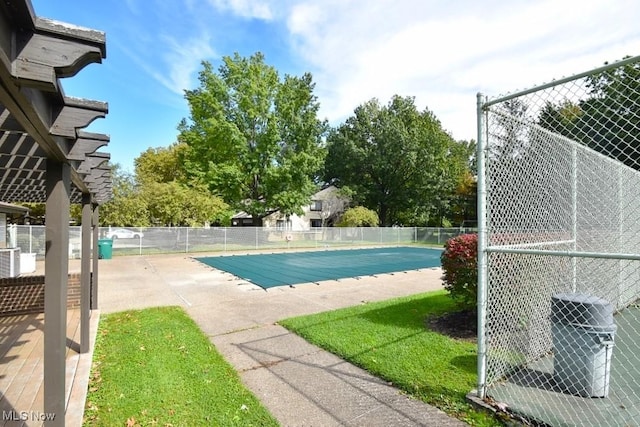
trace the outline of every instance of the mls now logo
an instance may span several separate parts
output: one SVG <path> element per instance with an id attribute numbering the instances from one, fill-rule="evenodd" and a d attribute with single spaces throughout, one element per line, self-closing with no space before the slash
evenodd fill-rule
<path id="1" fill-rule="evenodd" d="M 47 413 L 34 412 L 24 411 L 2 411 L 2 421 L 35 421 L 39 422 L 48 421 L 53 421 L 55 418 L 55 414 Z"/>
<path id="2" fill-rule="evenodd" d="M 3 411 L 2 416 L 2 420 L 5 421 L 28 421 L 29 419 L 29 413 L 25 411 L 18 412 L 16 411 Z"/>

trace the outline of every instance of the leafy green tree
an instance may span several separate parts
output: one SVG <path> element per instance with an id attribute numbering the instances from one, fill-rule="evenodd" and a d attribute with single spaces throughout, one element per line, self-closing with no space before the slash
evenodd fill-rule
<path id="1" fill-rule="evenodd" d="M 302 212 L 301 207 L 307 204 L 315 188 L 314 181 L 323 161 L 322 140 L 327 124 L 317 118 L 319 104 L 313 92 L 314 86 L 310 73 L 299 77 L 287 75 L 281 80 L 276 69 L 266 64 L 260 52 L 246 59 L 236 53 L 233 57 L 224 56 L 217 74 L 210 63 L 203 61 L 203 70 L 199 73 L 200 87 L 194 90 L 187 90 L 185 95 L 190 107 L 190 120 L 183 119 L 179 126 L 179 141 L 187 146 L 185 162 L 188 178 L 207 185 L 212 193 L 221 196 L 233 209 L 245 211 L 253 217 L 255 225 L 260 225 L 263 217 L 274 210 L 279 210 L 285 215 Z"/>
<path id="2" fill-rule="evenodd" d="M 637 132 L 640 127 L 640 62 L 636 62 L 599 73 L 589 78 L 590 98 L 579 105 L 583 112 L 576 125 L 580 133 L 579 138 L 587 142 L 589 146 L 612 157 L 633 168 L 640 169 L 640 137 Z"/>
<path id="3" fill-rule="evenodd" d="M 125 226 L 133 226 L 142 227 L 149 226 L 150 222 L 146 203 L 140 196 L 133 174 L 122 171 L 120 164 L 113 164 L 111 176 L 113 191 L 113 198 L 101 206 L 100 211 L 100 225 Z"/>
<path id="4" fill-rule="evenodd" d="M 448 216 L 451 220 L 452 225 L 473 224 L 477 222 L 477 179 L 467 171 L 461 175 L 460 179 L 456 187 L 451 203 L 450 213 Z"/>
<path id="5" fill-rule="evenodd" d="M 477 221 L 477 193 L 476 160 L 476 142 L 472 140 L 470 141 L 460 141 L 451 148 L 451 156 L 456 159 L 451 164 L 457 168 L 453 173 L 458 175 L 458 179 L 454 191 L 449 201 L 449 209 L 445 217 L 450 221 L 450 225 L 460 225 L 466 222 L 473 223 Z"/>
<path id="6" fill-rule="evenodd" d="M 378 225 L 379 221 L 378 214 L 374 211 L 361 206 L 347 209 L 337 224 L 340 227 L 374 227 Z"/>
<path id="7" fill-rule="evenodd" d="M 529 127 L 525 125 L 528 115 L 529 105 L 521 99 L 516 98 L 508 100 L 501 104 L 501 114 L 496 115 L 496 124 L 495 128 L 492 132 L 496 143 L 492 145 L 490 154 L 493 159 L 510 162 L 520 159 L 527 153 L 527 149 L 529 145 Z"/>
<path id="8" fill-rule="evenodd" d="M 451 155 L 457 148 L 457 143 L 442 128 L 440 123 L 429 109 L 418 111 L 411 97 L 394 96 L 387 106 L 381 106 L 377 99 L 373 99 L 356 108 L 353 115 L 342 125 L 330 133 L 327 139 L 327 157 L 325 163 L 324 180 L 340 187 L 349 186 L 354 192 L 356 202 L 377 212 L 382 226 L 396 225 L 424 225 L 430 220 L 441 217 L 448 209 L 448 202 L 468 161 Z"/>
<path id="9" fill-rule="evenodd" d="M 228 206 L 220 198 L 211 196 L 206 188 L 194 188 L 188 187 L 175 181 L 169 182 L 149 182 L 144 185 L 142 192 L 142 197 L 146 202 L 148 211 L 153 222 L 169 226 L 185 226 L 196 227 L 211 223 L 228 224 L 231 217 Z"/>
<path id="10" fill-rule="evenodd" d="M 231 213 L 228 206 L 218 197 L 211 194 L 205 185 L 186 182 L 186 174 L 183 165 L 183 157 L 187 147 L 183 144 L 176 143 L 168 147 L 150 148 L 135 159 L 135 174 L 139 187 L 140 196 L 146 202 L 150 221 L 155 224 L 160 224 L 168 226 L 200 226 L 211 223 L 226 224 L 230 222 Z"/>
<path id="11" fill-rule="evenodd" d="M 24 202 L 22 203 L 17 203 L 18 205 L 23 206 L 29 209 L 28 217 L 30 221 L 30 223 L 36 225 L 40 224 L 44 224 L 45 220 L 46 203 L 38 203 Z"/>
<path id="12" fill-rule="evenodd" d="M 140 154 L 134 161 L 136 181 L 142 185 L 148 182 L 163 183 L 174 181 L 185 182 L 185 171 L 182 162 L 182 157 L 186 148 L 184 145 L 176 143 L 168 147 L 150 148 Z"/>
<path id="13" fill-rule="evenodd" d="M 640 126 L 640 113 L 638 109 L 640 97 L 640 62 L 635 62 L 595 74 L 587 78 L 588 94 L 586 98 L 578 101 L 564 100 L 556 104 L 546 103 L 539 116 L 538 122 L 541 126 L 574 140 L 579 141 L 590 147 L 635 169 L 640 169 L 640 139 L 637 130 Z"/>

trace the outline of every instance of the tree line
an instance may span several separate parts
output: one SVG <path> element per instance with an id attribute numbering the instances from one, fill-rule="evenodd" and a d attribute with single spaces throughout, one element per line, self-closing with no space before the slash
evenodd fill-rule
<path id="1" fill-rule="evenodd" d="M 258 53 L 246 58 L 236 54 L 224 57 L 217 71 L 209 62 L 202 62 L 198 88 L 184 91 L 190 114 L 179 123 L 177 141 L 169 147 L 149 148 L 134 160 L 134 173 L 123 171 L 118 164 L 112 165 L 113 199 L 101 207 L 101 225 L 134 226 L 199 226 L 207 224 L 230 225 L 232 215 L 241 211 L 248 213 L 258 226 L 267 215 L 277 211 L 284 215 L 301 214 L 313 194 L 325 185 L 335 185 L 349 202 L 342 223 L 346 225 L 414 226 L 456 226 L 476 220 L 475 141 L 455 141 L 428 108 L 418 109 L 413 98 L 394 95 L 386 104 L 375 98 L 360 104 L 344 122 L 334 127 L 318 117 L 320 105 L 314 93 L 315 84 L 309 72 L 300 76 L 282 75 Z M 504 104 L 509 116 L 499 123 L 504 141 L 495 145 L 489 154 L 493 161 L 527 162 L 531 137 L 521 124 L 526 121 L 580 142 L 635 169 L 639 169 L 637 125 L 640 121 L 636 100 L 640 92 L 640 63 L 631 63 L 586 77 L 588 91 L 582 99 L 547 103 L 533 118 L 525 101 L 517 99 Z M 44 207 L 31 204 L 32 216 L 43 217 Z M 71 214 L 79 223 L 81 208 L 72 205 Z"/>
<path id="2" fill-rule="evenodd" d="M 261 224 L 264 217 L 277 210 L 284 215 L 302 214 L 302 208 L 309 205 L 311 196 L 324 185 L 335 185 L 357 210 L 347 217 L 377 218 L 379 226 L 443 226 L 458 225 L 464 220 L 475 219 L 474 141 L 455 141 L 429 109 L 418 110 L 413 97 L 393 96 L 385 105 L 375 98 L 364 102 L 341 124 L 334 128 L 318 117 L 320 105 L 314 93 L 315 84 L 310 74 L 281 76 L 275 68 L 267 64 L 261 52 L 246 58 L 237 54 L 224 57 L 217 71 L 209 62 L 203 62 L 199 77 L 199 88 L 184 91 L 191 115 L 179 123 L 177 141 L 169 147 L 148 149 L 135 159 L 133 174 L 126 173 L 117 165 L 113 165 L 113 199 L 101 207 L 101 223 L 110 225 L 127 226 L 229 224 L 232 214 L 243 211 L 250 215 L 256 225 Z"/>

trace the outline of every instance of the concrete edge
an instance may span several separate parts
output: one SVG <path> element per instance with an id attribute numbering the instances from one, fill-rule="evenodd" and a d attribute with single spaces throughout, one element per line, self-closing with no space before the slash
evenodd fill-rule
<path id="1" fill-rule="evenodd" d="M 90 344 L 88 352 L 74 356 L 77 360 L 77 367 L 72 381 L 70 397 L 68 401 L 65 413 L 65 424 L 71 426 L 83 426 L 84 409 L 86 405 L 86 401 L 95 346 L 101 311 L 97 309 L 91 311 L 90 322 Z"/>

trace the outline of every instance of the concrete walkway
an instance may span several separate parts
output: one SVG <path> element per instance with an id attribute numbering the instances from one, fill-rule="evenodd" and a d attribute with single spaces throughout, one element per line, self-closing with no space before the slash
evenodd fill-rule
<path id="1" fill-rule="evenodd" d="M 99 280 L 99 307 L 102 313 L 166 305 L 181 305 L 188 312 L 228 361 L 236 368 L 247 387 L 256 395 L 283 426 L 461 426 L 465 424 L 424 403 L 407 398 L 393 387 L 335 356 L 312 345 L 276 324 L 278 320 L 293 316 L 318 312 L 432 290 L 441 289 L 440 269 L 424 270 L 362 278 L 274 288 L 267 291 L 204 265 L 186 255 L 160 255 L 152 256 L 119 257 L 100 261 Z"/>

